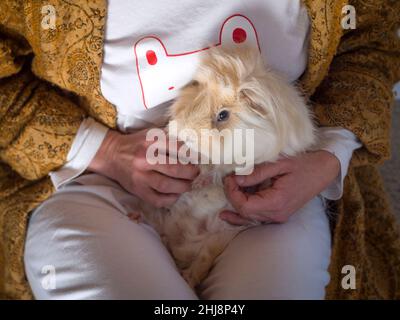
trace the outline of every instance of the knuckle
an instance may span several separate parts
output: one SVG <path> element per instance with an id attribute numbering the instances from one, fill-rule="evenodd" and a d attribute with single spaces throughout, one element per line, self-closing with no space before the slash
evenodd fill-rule
<path id="1" fill-rule="evenodd" d="M 140 158 L 142 156 L 143 152 L 143 150 L 142 152 L 143 148 L 142 145 L 140 145 L 138 146 L 134 149 L 132 153 L 135 158 Z"/>
<path id="2" fill-rule="evenodd" d="M 145 166 L 144 162 L 142 158 L 138 156 L 134 156 L 131 163 L 132 163 L 132 167 L 135 168 L 139 169 L 143 169 Z"/>
<path id="3" fill-rule="evenodd" d="M 143 139 L 143 141 L 142 139 L 138 145 L 138 149 L 144 151 L 146 150 L 148 146 L 156 142 L 152 141 L 148 141 L 145 139 Z"/>

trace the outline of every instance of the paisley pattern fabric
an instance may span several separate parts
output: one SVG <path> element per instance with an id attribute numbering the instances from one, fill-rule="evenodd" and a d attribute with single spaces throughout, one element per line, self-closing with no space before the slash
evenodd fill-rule
<path id="1" fill-rule="evenodd" d="M 0 297 L 11 299 L 31 299 L 32 295 L 24 273 L 23 254 L 25 236 L 29 212 L 50 196 L 54 190 L 47 174 L 65 163 L 70 146 L 83 118 L 89 115 L 111 128 L 115 128 L 116 118 L 115 108 L 103 98 L 100 92 L 99 79 L 102 57 L 106 4 L 106 0 L 90 0 L 70 3 L 64 0 L 1 0 L 0 5 Z M 333 204 L 334 211 L 332 215 L 333 253 L 330 267 L 331 281 L 327 289 L 327 299 L 400 298 L 400 236 L 398 227 L 390 209 L 376 166 L 389 157 L 390 112 L 393 99 L 391 89 L 394 82 L 400 78 L 400 45 L 396 37 L 396 30 L 400 23 L 400 2 L 396 0 L 304 0 L 312 22 L 308 67 L 299 84 L 309 98 L 320 124 L 326 126 L 339 126 L 349 129 L 359 137 L 364 146 L 355 153 L 345 183 L 343 199 Z M 357 29 L 344 31 L 341 26 L 342 9 L 347 3 L 355 6 L 357 14 Z M 346 290 L 341 287 L 342 269 L 346 264 L 356 267 L 356 290 Z M 55 28 L 43 28 L 42 21 L 46 18 L 41 9 L 48 4 L 55 8 L 56 18 Z"/>

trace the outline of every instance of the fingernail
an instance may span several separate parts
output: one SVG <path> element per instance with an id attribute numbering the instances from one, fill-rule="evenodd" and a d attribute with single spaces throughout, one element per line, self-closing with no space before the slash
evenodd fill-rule
<path id="1" fill-rule="evenodd" d="M 239 175 L 240 176 L 235 176 L 235 178 L 236 182 L 240 185 L 244 183 L 245 182 L 245 178 L 244 177 Z"/>

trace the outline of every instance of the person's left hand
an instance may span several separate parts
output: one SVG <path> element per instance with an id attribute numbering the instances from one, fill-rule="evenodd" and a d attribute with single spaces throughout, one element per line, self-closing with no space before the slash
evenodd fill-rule
<path id="1" fill-rule="evenodd" d="M 267 223 L 283 223 L 287 221 L 292 214 L 301 208 L 309 201 L 324 190 L 333 180 L 337 178 L 340 171 L 340 162 L 334 155 L 327 151 L 319 151 L 302 154 L 296 157 L 281 159 L 274 163 L 265 163 L 256 166 L 252 174 L 245 176 L 237 176 L 231 175 L 226 177 L 224 181 L 225 192 L 228 199 L 237 212 L 227 211 L 220 212 L 220 218 L 234 225 L 246 225 L 256 221 Z M 269 187 L 259 187 L 255 193 L 248 193 L 242 188 L 259 185 L 268 179 L 271 179 L 272 183 Z"/>

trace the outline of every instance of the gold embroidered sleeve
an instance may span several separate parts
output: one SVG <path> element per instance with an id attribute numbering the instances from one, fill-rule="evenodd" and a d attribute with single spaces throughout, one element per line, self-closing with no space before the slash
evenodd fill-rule
<path id="1" fill-rule="evenodd" d="M 32 57 L 31 50 L 21 36 L 11 34 L 0 24 L 0 161 L 8 165 L 21 176 L 26 179 L 35 180 L 47 175 L 51 171 L 61 166 L 66 162 L 66 157 L 75 135 L 85 114 L 83 110 L 57 89 L 51 85 L 39 79 L 31 72 L 30 63 Z"/>
<path id="2" fill-rule="evenodd" d="M 355 7 L 357 22 L 356 28 L 344 32 L 340 45 L 331 65 L 329 73 L 311 99 L 315 104 L 315 113 L 321 126 L 336 126 L 345 128 L 353 132 L 363 143 L 363 147 L 355 152 L 352 165 L 374 164 L 382 162 L 390 156 L 390 130 L 391 108 L 393 101 L 393 85 L 400 77 L 400 41 L 397 35 L 397 31 L 400 27 L 400 1 L 384 0 L 353 0 L 349 3 Z"/>

